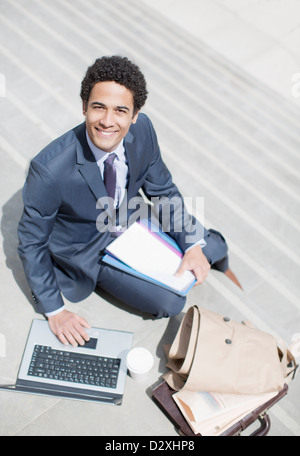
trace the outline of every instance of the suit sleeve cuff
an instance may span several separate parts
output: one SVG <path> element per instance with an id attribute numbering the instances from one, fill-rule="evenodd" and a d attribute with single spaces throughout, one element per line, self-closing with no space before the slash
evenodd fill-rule
<path id="1" fill-rule="evenodd" d="M 186 249 L 185 253 L 189 250 L 198 245 L 202 246 L 200 247 L 203 248 L 207 245 L 206 241 L 203 238 L 188 248 Z"/>

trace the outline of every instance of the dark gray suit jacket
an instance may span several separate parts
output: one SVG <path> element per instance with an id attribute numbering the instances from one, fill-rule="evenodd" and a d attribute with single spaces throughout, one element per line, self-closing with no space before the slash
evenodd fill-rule
<path id="1" fill-rule="evenodd" d="M 97 164 L 86 140 L 85 131 L 85 122 L 52 142 L 32 160 L 28 176 L 23 191 L 24 210 L 19 225 L 19 252 L 29 284 L 39 304 L 38 309 L 45 313 L 56 310 L 63 305 L 61 293 L 70 301 L 77 302 L 86 298 L 95 288 L 100 268 L 99 253 L 113 240 L 109 231 L 99 232 L 95 222 L 103 216 L 104 207 L 100 200 L 107 195 Z M 157 197 L 182 198 L 177 188 L 174 184 L 170 173 L 162 160 L 155 132 L 151 123 L 146 115 L 140 114 L 136 124 L 132 126 L 124 141 L 125 151 L 128 163 L 129 175 L 127 192 L 129 201 L 136 196 L 141 187 L 148 198 Z M 184 229 L 180 232 L 174 232 L 171 222 L 170 232 L 184 252 L 192 243 L 187 242 L 187 236 L 192 230 L 191 226 L 196 223 L 201 237 L 208 233 L 191 216 L 184 221 Z M 132 212 L 128 212 L 127 219 Z M 206 255 L 210 254 L 206 248 Z"/>

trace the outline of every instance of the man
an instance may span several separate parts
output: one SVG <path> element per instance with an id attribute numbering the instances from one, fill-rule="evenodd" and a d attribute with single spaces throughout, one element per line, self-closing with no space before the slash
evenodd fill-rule
<path id="1" fill-rule="evenodd" d="M 99 59 L 89 68 L 82 82 L 81 93 L 85 122 L 52 142 L 32 160 L 28 176 L 23 190 L 24 210 L 19 225 L 19 252 L 38 310 L 46 315 L 51 329 L 63 344 L 83 344 L 88 338 L 86 329 L 90 326 L 85 319 L 65 309 L 62 294 L 73 303 L 83 300 L 98 286 L 123 302 L 160 318 L 178 314 L 184 306 L 185 298 L 160 287 L 124 273 L 102 263 L 101 253 L 133 216 L 132 204 L 141 188 L 149 199 L 153 199 L 158 221 L 163 229 L 164 222 L 161 217 L 163 201 L 184 201 L 173 181 L 171 175 L 162 160 L 155 132 L 149 118 L 139 112 L 147 99 L 147 91 L 145 79 L 138 67 L 126 58 L 115 56 Z M 177 274 L 181 275 L 186 269 L 194 272 L 198 285 L 204 281 L 211 266 L 229 274 L 226 242 L 220 233 L 203 228 L 193 217 L 187 215 L 183 203 L 174 208 L 171 204 L 167 223 L 169 232 L 185 253 Z M 174 229 L 176 221 L 183 219 L 181 230 Z"/>

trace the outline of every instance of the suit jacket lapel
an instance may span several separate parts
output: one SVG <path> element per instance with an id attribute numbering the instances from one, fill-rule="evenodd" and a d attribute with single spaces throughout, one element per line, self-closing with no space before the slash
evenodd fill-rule
<path id="1" fill-rule="evenodd" d="M 136 195 L 132 195 L 132 190 L 137 177 L 138 170 L 136 165 L 137 161 L 136 156 L 137 151 L 136 150 L 135 138 L 133 134 L 129 131 L 125 138 L 124 143 L 125 151 L 128 164 L 128 171 L 129 175 L 128 178 L 128 183 L 127 187 L 128 197 L 129 198 Z"/>
<path id="2" fill-rule="evenodd" d="M 97 201 L 103 197 L 107 196 L 107 194 L 98 166 L 92 153 L 88 145 L 86 138 L 86 128 L 84 123 L 75 129 L 75 133 L 78 139 L 79 145 L 77 142 L 77 158 L 78 170 L 85 180 L 90 189 L 93 193 Z"/>

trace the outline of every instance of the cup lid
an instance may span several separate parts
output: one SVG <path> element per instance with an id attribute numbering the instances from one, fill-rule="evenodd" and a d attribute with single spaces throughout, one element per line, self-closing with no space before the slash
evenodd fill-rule
<path id="1" fill-rule="evenodd" d="M 136 347 L 129 351 L 129 352 L 126 359 L 128 369 L 132 370 L 136 372 L 142 372 L 150 370 L 152 368 L 154 361 L 154 359 L 151 353 L 146 349 L 142 347 Z"/>

